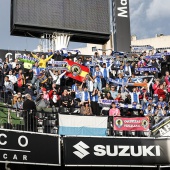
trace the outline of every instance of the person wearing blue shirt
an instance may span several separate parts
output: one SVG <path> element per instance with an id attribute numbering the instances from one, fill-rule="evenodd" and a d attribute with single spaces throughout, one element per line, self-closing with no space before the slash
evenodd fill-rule
<path id="1" fill-rule="evenodd" d="M 108 83 L 109 83 L 108 78 L 110 78 L 109 71 L 110 73 L 110 69 L 112 65 L 112 64 L 108 67 L 106 67 L 106 63 L 103 63 L 102 68 L 98 63 L 99 68 L 102 73 L 103 77 L 101 80 L 102 80 L 102 87 L 105 87 L 107 82 Z"/>
<path id="2" fill-rule="evenodd" d="M 35 62 L 34 66 L 32 68 L 33 73 L 33 77 L 31 81 L 32 85 L 35 85 L 36 82 L 36 89 L 37 95 L 39 93 L 40 85 L 40 81 L 38 77 L 39 77 L 42 69 L 40 67 L 39 69 L 38 62 Z"/>
<path id="3" fill-rule="evenodd" d="M 100 110 L 99 103 L 98 103 L 100 95 L 98 89 L 94 89 L 91 95 L 91 103 L 92 111 L 94 115 L 98 115 L 99 117 L 100 113 Z"/>
<path id="4" fill-rule="evenodd" d="M 95 68 L 95 70 L 93 74 L 94 84 L 94 88 L 99 90 L 100 92 L 102 89 L 102 80 L 101 80 L 103 77 L 103 75 L 101 71 L 100 70 L 98 65 L 96 65 Z"/>
<path id="5" fill-rule="evenodd" d="M 122 84 L 127 82 L 127 79 L 123 77 L 123 74 L 119 73 L 118 75 L 118 79 L 117 77 L 116 80 L 118 83 L 122 83 Z M 122 85 L 118 84 L 117 87 L 117 92 L 120 88 L 121 86 L 122 88 Z"/>

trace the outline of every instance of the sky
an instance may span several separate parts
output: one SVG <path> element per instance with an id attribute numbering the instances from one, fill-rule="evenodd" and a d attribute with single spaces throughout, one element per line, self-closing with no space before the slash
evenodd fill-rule
<path id="1" fill-rule="evenodd" d="M 136 35 L 138 40 L 139 39 L 150 38 L 155 37 L 156 34 L 159 34 L 170 35 L 170 9 L 169 11 L 170 4 L 170 0 L 129 0 L 130 10 L 130 19 L 131 31 L 131 35 Z M 15 50 L 26 50 L 31 51 L 37 48 L 37 46 L 39 43 L 39 39 L 33 38 L 24 37 L 12 36 L 10 34 L 10 0 L 0 0 L 0 49 Z M 71 42 L 70 41 L 68 49 L 76 48 L 80 48 L 85 46 L 85 43 L 81 43 Z"/>

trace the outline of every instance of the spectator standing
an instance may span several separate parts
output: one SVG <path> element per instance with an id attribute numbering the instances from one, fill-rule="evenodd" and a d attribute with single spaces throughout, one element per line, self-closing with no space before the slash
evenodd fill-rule
<path id="1" fill-rule="evenodd" d="M 99 103 L 98 103 L 100 95 L 98 90 L 96 89 L 94 89 L 91 95 L 91 105 L 92 111 L 94 115 L 100 115 L 100 112 Z"/>
<path id="2" fill-rule="evenodd" d="M 158 96 L 158 100 L 161 96 L 165 102 L 166 98 L 166 93 L 163 89 L 163 84 L 160 84 L 158 87 L 157 92 Z"/>
<path id="3" fill-rule="evenodd" d="M 25 77 L 23 73 L 22 69 L 20 69 L 18 74 L 16 75 L 17 79 L 17 81 L 18 87 L 17 92 L 21 92 L 22 94 L 23 90 L 23 87 L 25 87 Z"/>
<path id="4" fill-rule="evenodd" d="M 101 92 L 102 88 L 102 80 L 103 76 L 101 70 L 100 72 L 99 67 L 97 64 L 95 67 L 95 70 L 93 74 L 94 84 L 94 88 L 100 90 Z"/>
<path id="5" fill-rule="evenodd" d="M 152 88 L 154 92 L 153 96 L 156 103 L 158 102 L 158 91 L 160 83 L 160 80 L 158 79 L 156 79 L 154 85 L 153 83 Z"/>
<path id="6" fill-rule="evenodd" d="M 32 101 L 31 95 L 27 94 L 26 95 L 26 99 L 23 104 L 24 116 L 25 130 L 28 131 L 32 131 L 36 132 L 37 131 L 36 126 L 36 117 L 35 119 L 36 111 L 36 106 L 34 102 L 35 101 Z"/>
<path id="7" fill-rule="evenodd" d="M 111 107 L 109 111 L 109 116 L 121 116 L 120 110 L 117 108 L 116 109 L 116 105 L 115 102 L 112 102 L 111 105 Z"/>
<path id="8" fill-rule="evenodd" d="M 45 69 L 47 66 L 48 61 L 53 57 L 53 54 L 46 58 L 45 57 L 44 53 L 43 55 L 42 53 L 41 57 L 39 57 L 36 55 L 32 53 L 31 53 L 34 58 L 38 60 L 39 67 L 43 69 Z"/>

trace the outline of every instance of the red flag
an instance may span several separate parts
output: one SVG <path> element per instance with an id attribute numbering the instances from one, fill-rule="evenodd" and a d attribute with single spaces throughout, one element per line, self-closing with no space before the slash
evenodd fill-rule
<path id="1" fill-rule="evenodd" d="M 88 75 L 90 71 L 88 67 L 84 66 L 82 66 L 82 65 L 72 61 L 72 60 L 65 59 L 64 61 L 67 61 L 68 65 L 67 64 L 68 72 L 66 73 L 66 77 L 67 76 L 74 79 L 79 81 L 82 82 L 84 81 L 82 80 L 85 80 L 87 75 Z"/>

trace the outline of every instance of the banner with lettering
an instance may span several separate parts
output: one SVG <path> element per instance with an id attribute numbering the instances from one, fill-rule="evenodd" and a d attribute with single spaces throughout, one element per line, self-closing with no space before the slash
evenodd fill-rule
<path id="1" fill-rule="evenodd" d="M 158 137 L 165 136 L 169 137 L 170 135 L 170 117 L 163 117 L 165 118 L 161 118 L 163 119 L 161 120 L 153 126 L 152 125 L 151 132 L 151 136 L 156 136 Z"/>
<path id="2" fill-rule="evenodd" d="M 144 68 L 145 67 L 141 68 L 135 68 L 136 71 L 143 72 L 147 71 L 152 72 L 159 72 L 158 68 L 152 68 L 148 67 Z"/>
<path id="3" fill-rule="evenodd" d="M 113 120 L 113 124 L 114 130 L 119 131 L 148 131 L 149 129 L 149 119 L 146 117 L 135 117 L 131 118 L 119 117 L 114 117 Z"/>
<path id="4" fill-rule="evenodd" d="M 61 165 L 60 146 L 60 139 L 58 135 L 48 134 L 43 134 L 32 132 L 18 131 L 6 129 L 1 129 L 0 132 L 0 146 L 1 144 L 0 151 L 0 156 L 1 154 L 0 161 L 2 163 L 8 163 L 23 164 L 44 165 L 53 166 L 57 166 Z"/>

